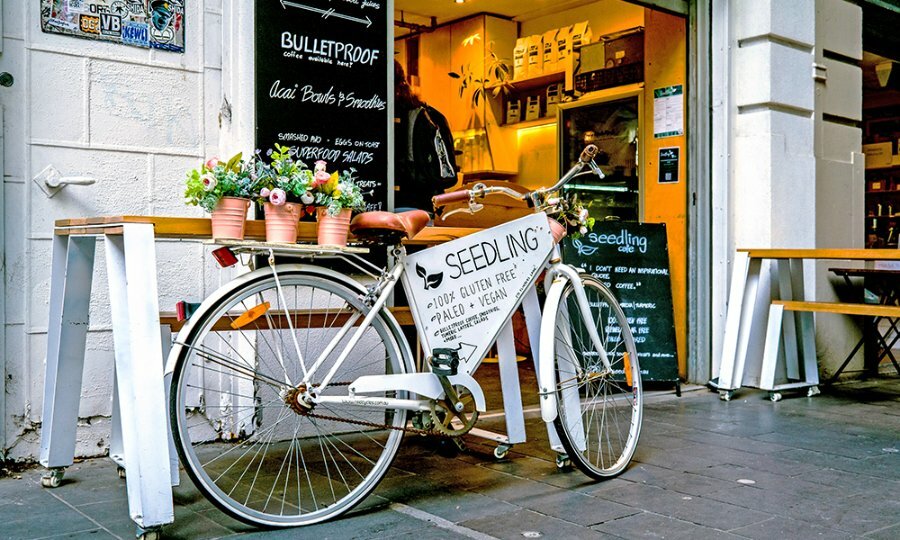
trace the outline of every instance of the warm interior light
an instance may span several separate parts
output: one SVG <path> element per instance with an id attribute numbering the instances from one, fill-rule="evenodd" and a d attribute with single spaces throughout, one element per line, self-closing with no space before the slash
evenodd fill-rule
<path id="1" fill-rule="evenodd" d="M 456 1 L 454 2 L 458 4 L 462 4 L 466 1 L 464 0 L 453 0 Z"/>

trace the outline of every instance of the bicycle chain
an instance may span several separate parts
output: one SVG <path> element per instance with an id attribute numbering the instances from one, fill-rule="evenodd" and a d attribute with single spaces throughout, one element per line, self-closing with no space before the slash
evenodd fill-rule
<path id="1" fill-rule="evenodd" d="M 451 438 L 451 436 L 434 429 L 423 429 L 412 427 L 400 427 L 359 420 L 349 419 L 315 413 L 307 411 L 299 414 L 308 417 L 339 422 L 347 423 L 369 427 L 390 429 L 414 434 L 436 436 Z M 334 382 L 329 386 L 349 386 L 351 382 Z"/>

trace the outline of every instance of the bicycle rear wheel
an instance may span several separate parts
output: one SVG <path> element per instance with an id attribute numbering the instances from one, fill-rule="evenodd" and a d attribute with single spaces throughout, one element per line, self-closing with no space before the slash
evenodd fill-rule
<path id="1" fill-rule="evenodd" d="M 397 451 L 406 422 L 405 410 L 366 408 L 353 404 L 314 405 L 310 410 L 297 404 L 296 390 L 304 372 L 300 358 L 309 370 L 353 316 L 368 312 L 358 292 L 330 278 L 299 271 L 279 271 L 280 292 L 271 271 L 236 285 L 197 317 L 188 335 L 184 337 L 173 374 L 170 408 L 175 443 L 183 465 L 199 490 L 220 509 L 240 521 L 267 527 L 285 527 L 317 523 L 344 513 L 370 493 L 387 471 Z M 320 396 L 347 396 L 349 383 L 361 375 L 383 375 L 407 371 L 389 318 L 381 314 L 376 318 Z M 358 326 L 352 326 L 317 370 L 310 386 L 314 388 L 330 369 Z M 387 392 L 373 397 L 406 397 L 405 392 Z"/>
<path id="2" fill-rule="evenodd" d="M 555 316 L 554 355 L 558 414 L 554 423 L 561 440 L 572 462 L 587 475 L 597 479 L 616 476 L 624 470 L 633 456 L 640 433 L 642 416 L 642 391 L 637 353 L 632 335 L 623 311 L 609 289 L 597 279 L 584 275 L 582 281 L 590 308 L 589 317 L 585 317 L 579 308 L 572 283 L 566 285 L 556 306 L 549 306 L 545 316 Z M 611 365 L 610 372 L 605 369 L 587 331 L 588 323 L 596 328 Z"/>

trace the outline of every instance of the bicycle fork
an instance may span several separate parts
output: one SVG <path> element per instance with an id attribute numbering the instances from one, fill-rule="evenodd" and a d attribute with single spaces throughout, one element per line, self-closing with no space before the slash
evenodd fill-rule
<path id="1" fill-rule="evenodd" d="M 557 384 L 554 358 L 556 334 L 556 322 L 552 314 L 545 311 L 541 325 L 539 358 L 540 362 L 538 377 L 541 396 L 540 402 L 542 418 L 545 422 L 553 422 L 558 415 L 557 406 Z M 545 306 L 559 305 L 567 282 L 571 283 L 579 311 L 585 321 L 592 321 L 589 303 L 579 273 L 572 267 L 559 262 L 557 252 L 556 262 L 552 263 L 545 281 L 545 288 L 548 292 Z M 592 324 L 585 324 L 591 344 L 599 356 L 604 372 L 609 373 L 612 367 L 597 328 Z M 563 399 L 567 401 L 573 398 L 577 400 L 577 384 L 571 383 L 574 392 L 563 390 Z M 579 370 L 575 370 L 576 376 L 580 376 Z M 569 359 L 574 363 L 574 359 Z"/>

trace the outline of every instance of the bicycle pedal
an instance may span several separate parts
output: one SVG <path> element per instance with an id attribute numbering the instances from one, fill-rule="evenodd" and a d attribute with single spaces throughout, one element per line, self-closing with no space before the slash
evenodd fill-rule
<path id="1" fill-rule="evenodd" d="M 430 360 L 432 371 L 435 375 L 447 377 L 457 375 L 459 363 L 460 362 L 457 350 L 446 348 L 434 348 Z"/>

